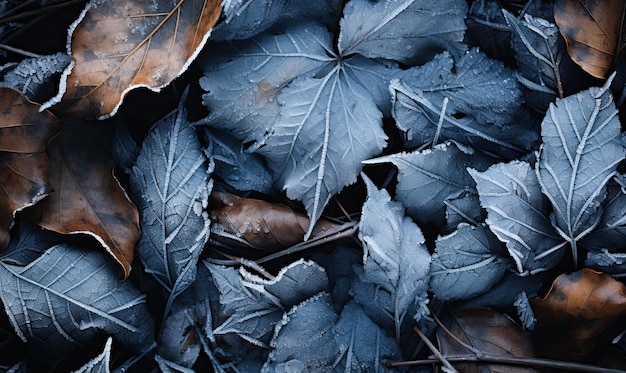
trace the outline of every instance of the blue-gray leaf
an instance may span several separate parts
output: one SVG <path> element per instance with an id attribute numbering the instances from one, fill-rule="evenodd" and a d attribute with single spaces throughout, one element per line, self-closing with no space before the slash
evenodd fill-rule
<path id="1" fill-rule="evenodd" d="M 338 65 L 322 77 L 299 77 L 279 93 L 278 98 L 281 111 L 272 131 L 259 150 L 269 161 L 269 165 L 290 198 L 302 200 L 311 222 L 305 240 L 308 236 L 330 198 L 355 181 L 361 169 L 361 162 L 379 153 L 386 144 L 387 137 L 382 129 L 382 116 L 370 94 L 364 87 L 343 72 L 342 65 Z"/>
<path id="2" fill-rule="evenodd" d="M 572 96 L 557 100 L 555 104 L 551 104 L 541 126 L 541 132 L 543 143 L 538 154 L 537 173 L 542 191 L 550 200 L 554 209 L 553 224 L 562 237 L 571 244 L 574 261 L 578 260 L 576 242 L 590 232 L 599 222 L 602 216 L 601 204 L 606 194 L 606 183 L 615 173 L 617 166 L 625 156 L 625 151 L 621 141 L 621 126 L 609 87 L 610 79 L 603 88 L 591 88 Z"/>
<path id="3" fill-rule="evenodd" d="M 5 73 L 0 86 L 11 88 L 21 93 L 33 101 L 38 102 L 44 102 L 48 100 L 56 94 L 58 78 L 70 63 L 73 59 L 66 53 L 61 52 L 51 55 L 25 59 L 12 69 Z"/>
<path id="4" fill-rule="evenodd" d="M 505 164 L 501 163 L 492 166 L 484 172 L 468 170 L 476 182 L 481 203 L 488 213 L 487 223 L 489 227 L 501 241 L 505 243 L 509 252 L 515 263 L 515 267 L 520 275 L 527 275 L 550 269 L 557 265 L 563 255 L 565 243 L 552 226 L 549 219 L 549 203 L 543 194 L 535 173 L 529 164 L 525 162 L 516 161 Z"/>
<path id="5" fill-rule="evenodd" d="M 272 188 L 272 177 L 266 165 L 264 160 L 260 155 L 248 152 L 244 148 L 242 142 L 236 139 L 224 131 L 216 131 L 206 126 L 205 131 L 205 138 L 207 145 L 206 154 L 208 158 L 213 159 L 215 166 L 214 173 L 231 186 L 236 189 L 242 191 L 254 190 L 262 193 L 266 193 Z"/>
<path id="6" fill-rule="evenodd" d="M 353 301 L 344 308 L 335 327 L 335 337 L 341 352 L 341 359 L 335 367 L 335 371 L 342 372 L 386 372 L 385 360 L 402 360 L 402 354 L 398 345 L 384 330 L 370 319 L 359 304 Z"/>
<path id="7" fill-rule="evenodd" d="M 453 142 L 447 142 L 426 150 L 407 153 L 400 153 L 365 161 L 366 164 L 376 164 L 386 162 L 392 162 L 398 169 L 398 185 L 396 191 L 396 196 L 407 209 L 407 213 L 419 223 L 434 222 L 438 225 L 443 225 L 445 218 L 445 206 L 444 201 L 451 196 L 455 196 L 465 190 L 476 193 L 475 182 L 467 171 L 468 167 L 481 170 L 485 170 L 493 161 L 488 157 L 480 153 L 476 153 L 471 149 Z"/>
<path id="8" fill-rule="evenodd" d="M 270 280 L 266 280 L 251 274 L 243 268 L 239 271 L 233 268 L 221 267 L 205 262 L 212 274 L 214 282 L 220 292 L 220 302 L 223 308 L 223 313 L 229 317 L 212 331 L 214 335 L 220 335 L 233 333 L 247 341 L 259 346 L 267 347 L 276 324 L 291 307 L 320 292 L 328 290 L 328 281 L 327 276 L 323 268 L 313 262 L 299 260 L 282 269 L 276 277 Z"/>
<path id="9" fill-rule="evenodd" d="M 472 49 L 455 63 L 449 53 L 443 53 L 425 65 L 411 69 L 400 81 L 392 81 L 390 88 L 392 95 L 392 114 L 399 129 L 403 132 L 407 146 L 413 148 L 429 144 L 435 144 L 447 139 L 452 139 L 485 151 L 499 154 L 504 157 L 511 158 L 511 151 L 515 154 L 525 154 L 537 140 L 537 133 L 517 124 L 513 124 L 515 115 L 519 110 L 521 102 L 521 91 L 512 71 L 504 67 L 502 63 L 488 58 L 476 49 Z"/>
<path id="10" fill-rule="evenodd" d="M 276 327 L 275 335 L 271 342 L 272 349 L 262 371 L 263 373 L 278 372 L 286 373 L 291 372 L 307 372 L 328 371 L 334 364 L 339 354 L 339 348 L 334 337 L 334 328 L 339 316 L 335 313 L 329 294 L 321 293 L 308 299 L 295 307 L 285 315 Z"/>
<path id="11" fill-rule="evenodd" d="M 230 130 L 233 135 L 244 142 L 261 142 L 265 133 L 270 131 L 280 108 L 275 97 L 283 87 L 298 76 L 311 74 L 334 60 L 325 53 L 331 50 L 332 36 L 321 24 L 301 23 L 279 34 L 266 33 L 245 41 L 217 44 L 210 49 L 210 53 L 202 57 L 200 62 L 204 69 L 204 77 L 200 79 L 200 85 L 207 92 L 203 97 L 203 102 L 211 112 L 205 123 L 218 128 Z"/>
<path id="12" fill-rule="evenodd" d="M 110 373 L 110 363 L 112 342 L 112 338 L 110 336 L 106 342 L 103 351 L 99 355 L 92 359 L 80 368 L 72 373 Z"/>
<path id="13" fill-rule="evenodd" d="M 400 327 L 408 312 L 412 312 L 411 316 L 418 320 L 427 312 L 426 306 L 430 264 L 431 258 L 424 244 L 424 238 L 418 226 L 409 218 L 404 215 L 404 208 L 400 203 L 392 201 L 386 190 L 378 190 L 367 177 L 363 175 L 368 191 L 368 197 L 363 206 L 362 217 L 359 227 L 359 236 L 364 248 L 364 268 L 359 274 L 360 281 L 365 284 L 373 284 L 379 291 L 387 294 L 391 302 L 376 302 L 362 286 L 353 287 L 355 298 L 364 308 L 368 314 L 381 314 L 381 309 L 388 315 L 387 320 L 380 320 L 393 328 L 398 341 L 400 337 Z"/>
<path id="14" fill-rule="evenodd" d="M 499 256 L 494 253 L 501 244 L 484 226 L 473 227 L 463 222 L 454 233 L 437 239 L 435 252 L 432 256 L 432 261 L 430 271 L 430 289 L 440 300 L 447 301 L 469 299 L 486 292 L 494 286 L 506 273 L 509 261 Z"/>
<path id="15" fill-rule="evenodd" d="M 208 239 L 210 220 L 205 210 L 212 184 L 209 177 L 212 167 L 208 162 L 194 128 L 186 119 L 186 112 L 181 102 L 179 108 L 156 123 L 147 135 L 130 177 L 131 188 L 137 196 L 135 200 L 141 215 L 141 236 L 136 248 L 138 254 L 147 272 L 152 274 L 171 294 L 169 306 L 175 296 L 187 288 L 195 280 L 197 262 L 204 245 Z"/>
<path id="16" fill-rule="evenodd" d="M 609 183 L 608 190 L 608 194 L 602 217 L 595 229 L 580 241 L 580 245 L 588 250 L 599 251 L 603 249 L 610 249 L 614 251 L 618 250 L 623 251 L 626 247 L 626 194 L 624 190 L 624 175 L 619 175 L 615 178 L 619 183 Z"/>
<path id="17" fill-rule="evenodd" d="M 30 342 L 37 351 L 50 354 L 61 354 L 86 343 L 99 333 L 106 333 L 113 336 L 121 344 L 138 351 L 153 342 L 153 321 L 148 310 L 145 297 L 129 281 L 123 282 L 119 280 L 119 274 L 114 264 L 103 253 L 63 244 L 55 246 L 49 249 L 40 257 L 25 267 L 13 265 L 0 261 L 0 297 L 13 326 L 22 340 Z"/>
<path id="18" fill-rule="evenodd" d="M 20 220 L 18 227 L 18 236 L 13 238 L 4 252 L 0 257 L 0 260 L 5 263 L 22 266 L 26 266 L 44 253 L 46 249 L 63 242 L 63 236 L 54 232 L 45 230 L 34 224 L 27 221 Z"/>
<path id="19" fill-rule="evenodd" d="M 525 89 L 525 98 L 534 108 L 541 112 L 545 112 L 549 104 L 559 95 L 563 95 L 561 84 L 560 67 L 563 49 L 559 47 L 559 31 L 556 25 L 541 18 L 536 18 L 526 14 L 522 21 L 507 11 L 503 10 L 506 21 L 512 29 L 511 44 L 519 70 L 518 79 Z"/>
<path id="20" fill-rule="evenodd" d="M 459 0 L 428 1 L 424 0 L 396 0 L 384 1 L 352 0 L 346 4 L 340 26 L 338 49 L 342 55 L 357 53 L 370 58 L 384 58 L 406 63 L 419 59 L 427 58 L 444 49 L 460 51 L 464 48 L 462 41 L 465 28 L 464 18 L 467 12 L 467 2 Z"/>

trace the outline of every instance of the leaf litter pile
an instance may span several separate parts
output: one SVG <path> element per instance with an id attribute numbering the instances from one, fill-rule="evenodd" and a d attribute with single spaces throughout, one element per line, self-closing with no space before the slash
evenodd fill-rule
<path id="1" fill-rule="evenodd" d="M 501 371 L 514 372 L 559 371 L 615 372 L 626 369 L 626 176 L 622 110 L 626 99 L 625 31 L 626 4 L 616 0 L 497 1 L 493 0 L 328 0 L 312 2 L 281 0 L 120 0 L 9 1 L 0 2 L 0 283 L 0 372 L 161 372 Z"/>

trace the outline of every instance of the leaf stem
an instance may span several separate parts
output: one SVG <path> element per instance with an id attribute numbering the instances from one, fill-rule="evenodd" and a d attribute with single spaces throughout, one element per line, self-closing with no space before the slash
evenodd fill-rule
<path id="1" fill-rule="evenodd" d="M 459 373 L 450 363 L 433 344 L 423 332 L 416 326 L 414 326 L 413 329 L 416 333 L 428 347 L 442 364 L 447 368 L 448 368 L 450 372 L 454 372 Z"/>
<path id="2" fill-rule="evenodd" d="M 443 356 L 448 362 L 457 363 L 469 362 L 484 363 L 493 363 L 509 365 L 528 366 L 559 369 L 571 372 L 611 373 L 626 373 L 626 371 L 609 368 L 605 368 L 589 364 L 561 361 L 538 358 L 519 358 L 503 356 L 498 356 L 487 354 L 480 356 L 471 355 L 463 356 Z M 387 362 L 387 367 L 393 367 L 414 366 L 435 364 L 442 363 L 438 358 L 429 358 L 429 359 L 395 362 Z"/>

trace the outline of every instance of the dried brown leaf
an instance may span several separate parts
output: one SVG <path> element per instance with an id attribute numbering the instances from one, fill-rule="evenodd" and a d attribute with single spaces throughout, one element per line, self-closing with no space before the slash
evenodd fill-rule
<path id="1" fill-rule="evenodd" d="M 39 105 L 29 101 L 19 93 L 9 88 L 0 88 L 0 239 L 0 249 L 5 248 L 9 240 L 9 230 L 16 212 L 26 207 L 33 205 L 46 196 L 49 190 L 49 168 L 48 157 L 45 151 L 46 143 L 49 139 L 59 128 L 57 118 L 46 111 L 39 113 Z"/>
<path id="2" fill-rule="evenodd" d="M 221 11 L 221 0 L 185 0 L 175 1 L 153 0 L 92 0 L 88 5 L 82 19 L 73 31 L 71 38 L 70 53 L 75 60 L 65 81 L 66 90 L 45 105 L 51 105 L 61 101 L 57 109 L 65 114 L 88 118 L 109 116 L 114 114 L 128 91 L 137 87 L 147 87 L 156 91 L 168 84 L 185 70 L 205 43 Z"/>
<path id="3" fill-rule="evenodd" d="M 556 0 L 554 6 L 554 19 L 567 44 L 567 49 L 570 57 L 588 73 L 597 78 L 605 79 L 613 69 L 616 60 L 625 43 L 624 39 L 626 7 L 624 0 Z"/>
<path id="4" fill-rule="evenodd" d="M 597 272 L 587 268 L 568 274 L 562 274 L 553 281 L 551 289 L 544 298 L 535 298 L 531 300 L 531 305 L 538 321 L 538 326 L 543 329 L 559 330 L 558 333 L 551 333 L 562 337 L 559 343 L 562 348 L 575 355 L 587 354 L 595 347 L 597 338 L 602 333 L 614 322 L 626 314 L 626 286 L 605 273 Z"/>
<path id="5" fill-rule="evenodd" d="M 48 151 L 50 158 L 50 180 L 53 189 L 47 198 L 28 211 L 26 215 L 30 220 L 49 230 L 64 234 L 85 233 L 96 238 L 123 269 L 125 276 L 129 274 L 134 254 L 134 249 L 140 235 L 139 224 L 139 214 L 136 207 L 129 199 L 113 173 L 115 164 L 107 148 L 92 139 L 99 135 L 98 130 L 92 128 L 84 131 L 88 134 L 65 130 L 51 143 Z"/>
<path id="6" fill-rule="evenodd" d="M 444 324 L 452 334 L 460 340 L 474 349 L 491 356 L 496 356 L 522 358 L 530 358 L 535 356 L 531 336 L 505 315 L 489 309 L 466 309 L 453 313 L 448 319 L 444 320 Z M 459 363 L 454 365 L 458 370 L 465 373 L 482 372 L 506 372 L 525 373 L 536 372 L 535 368 L 517 367 L 509 365 L 500 365 L 493 363 Z M 474 356 L 473 352 L 452 337 L 444 329 L 439 328 L 436 333 L 440 349 L 444 356 Z"/>
<path id="7" fill-rule="evenodd" d="M 233 236 L 239 237 L 247 242 L 251 246 L 266 253 L 279 251 L 302 241 L 309 225 L 309 219 L 305 213 L 294 210 L 286 205 L 268 202 L 261 200 L 249 198 L 243 198 L 227 193 L 215 191 L 211 195 L 211 200 L 209 204 L 211 206 L 210 215 L 211 219 L 214 223 L 213 227 Z M 338 225 L 322 218 L 317 221 L 312 233 L 313 238 Z"/>

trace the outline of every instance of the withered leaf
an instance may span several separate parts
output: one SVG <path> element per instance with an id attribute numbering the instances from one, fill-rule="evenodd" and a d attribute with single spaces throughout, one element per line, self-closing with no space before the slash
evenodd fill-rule
<path id="1" fill-rule="evenodd" d="M 29 101 L 16 91 L 8 88 L 0 88 L 0 239 L 0 249 L 5 248 L 9 241 L 9 230 L 12 224 L 15 213 L 20 210 L 36 203 L 47 195 L 49 191 L 49 168 L 48 157 L 45 151 L 46 143 L 49 139 L 58 129 L 58 121 L 49 111 L 39 112 L 39 105 Z"/>
<path id="2" fill-rule="evenodd" d="M 535 356 L 531 335 L 522 329 L 505 315 L 487 308 L 476 308 L 456 312 L 443 322 L 449 331 L 464 343 L 487 355 L 520 358 L 530 358 Z M 490 363 L 464 363 L 462 364 L 455 364 L 455 368 L 464 373 L 493 372 L 505 372 L 524 373 L 537 372 L 533 368 L 509 366 Z M 444 329 L 438 328 L 436 335 L 440 350 L 444 356 L 474 356 L 472 352 L 453 338 Z"/>
<path id="3" fill-rule="evenodd" d="M 43 106 L 47 107 L 60 102 L 58 109 L 65 114 L 84 117 L 106 117 L 114 114 L 128 91 L 137 87 L 147 87 L 157 92 L 186 70 L 205 43 L 221 11 L 221 0 L 184 0 L 178 1 L 124 0 L 120 1 L 102 0 L 92 0 L 88 4 L 78 24 L 71 32 L 71 42 L 67 49 L 74 61 L 65 72 L 61 90 L 57 96 Z"/>
<path id="4" fill-rule="evenodd" d="M 139 238 L 139 215 L 136 207 L 129 199 L 113 173 L 115 164 L 106 146 L 95 141 L 94 137 L 103 135 L 97 129 L 89 128 L 85 130 L 89 135 L 77 130 L 65 130 L 51 143 L 48 151 L 50 158 L 50 179 L 52 190 L 47 198 L 26 212 L 27 218 L 45 228 L 62 234 L 85 233 L 95 237 L 123 269 L 126 277 L 129 273 L 134 255 L 134 248 Z"/>
<path id="5" fill-rule="evenodd" d="M 578 355 L 587 354 L 595 347 L 597 338 L 602 333 L 616 320 L 626 315 L 626 286 L 609 275 L 601 272 L 597 272 L 588 268 L 584 268 L 570 274 L 562 274 L 555 279 L 550 290 L 544 298 L 532 298 L 531 305 L 538 321 L 538 328 L 554 330 L 558 329 L 561 337 L 558 342 L 561 348 L 572 354 Z"/>
<path id="6" fill-rule="evenodd" d="M 304 212 L 296 211 L 286 205 L 250 198 L 243 198 L 224 192 L 215 191 L 211 193 L 210 209 L 209 215 L 214 223 L 212 230 L 217 236 L 226 234 L 242 239 L 253 248 L 265 252 L 274 252 L 289 247 L 302 241 L 309 226 L 309 219 Z M 315 237 L 336 226 L 336 224 L 322 218 L 315 225 L 311 236 Z"/>
<path id="7" fill-rule="evenodd" d="M 624 19 L 626 12 L 626 3 L 622 0 L 556 0 L 554 6 L 554 19 L 567 44 L 567 49 L 570 56 L 585 71 L 596 78 L 605 79 L 613 68 L 615 62 L 625 43 L 623 39 L 626 26 Z"/>

